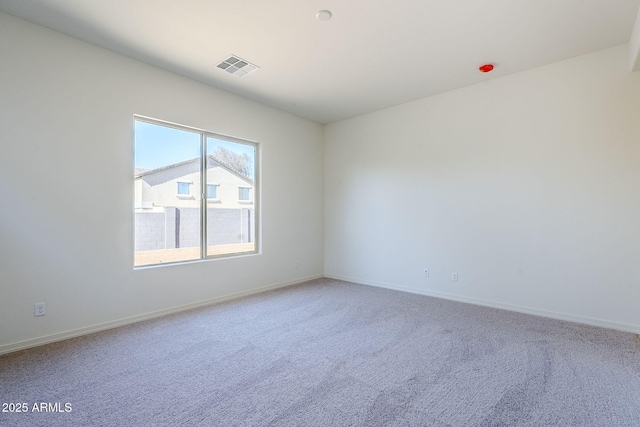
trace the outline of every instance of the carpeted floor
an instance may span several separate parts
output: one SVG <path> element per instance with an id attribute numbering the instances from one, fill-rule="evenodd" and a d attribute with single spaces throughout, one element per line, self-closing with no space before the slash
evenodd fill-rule
<path id="1" fill-rule="evenodd" d="M 327 279 L 322 279 L 284 289 L 87 336 L 0 356 L 0 403 L 27 403 L 28 413 L 0 413 L 0 426 L 539 426 L 640 426 L 640 351 L 635 335 Z M 43 403 L 50 412 L 33 412 L 33 405 Z"/>

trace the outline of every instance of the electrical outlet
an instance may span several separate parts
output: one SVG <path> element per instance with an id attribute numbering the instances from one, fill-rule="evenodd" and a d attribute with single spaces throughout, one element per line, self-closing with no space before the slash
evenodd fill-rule
<path id="1" fill-rule="evenodd" d="M 458 278 L 458 273 L 456 272 L 452 272 L 451 275 L 451 280 L 455 282 L 457 282 L 459 277 Z"/>
<path id="2" fill-rule="evenodd" d="M 424 269 L 423 272 L 424 277 L 430 277 L 430 273 L 429 269 Z"/>
<path id="3" fill-rule="evenodd" d="M 46 303 L 42 302 L 40 303 L 35 303 L 34 306 L 34 315 L 35 317 L 42 316 L 46 315 Z"/>

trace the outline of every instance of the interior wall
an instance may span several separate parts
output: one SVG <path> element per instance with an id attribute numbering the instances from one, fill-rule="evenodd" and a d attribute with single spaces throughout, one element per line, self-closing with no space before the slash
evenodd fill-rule
<path id="1" fill-rule="evenodd" d="M 0 352 L 128 322 L 183 306 L 322 276 L 323 270 L 323 126 L 267 107 L 0 13 L 0 335 Z M 261 159 L 261 254 L 154 268 L 133 270 L 133 114 L 143 115 L 259 142 Z M 47 316 L 35 318 L 33 303 L 45 301 L 47 305 Z"/>
<path id="2" fill-rule="evenodd" d="M 640 73 L 629 73 L 627 46 L 621 46 L 560 62 L 325 126 L 325 272 L 326 276 L 611 327 L 640 333 Z M 457 282 L 450 280 L 454 271 L 460 276 Z M 424 277 L 423 269 L 430 269 L 430 277 Z"/>

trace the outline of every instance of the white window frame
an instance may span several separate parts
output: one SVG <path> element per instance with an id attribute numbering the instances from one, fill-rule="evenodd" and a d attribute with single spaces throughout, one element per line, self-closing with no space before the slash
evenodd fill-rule
<path id="1" fill-rule="evenodd" d="M 201 253 L 200 259 L 195 259 L 154 264 L 147 264 L 138 266 L 134 265 L 134 269 L 141 269 L 196 262 L 205 260 L 261 254 L 261 240 L 260 215 L 258 199 L 258 191 L 261 179 L 260 168 L 260 146 L 258 142 L 239 138 L 165 121 L 139 115 L 134 115 L 134 121 L 140 121 L 155 125 L 169 127 L 176 129 L 200 134 L 201 146 L 200 195 L 176 195 L 180 198 L 199 198 L 201 203 L 200 213 Z M 254 190 L 254 200 L 248 202 L 254 204 L 254 240 L 255 246 L 254 250 L 234 253 L 228 253 L 216 255 L 207 255 L 207 204 L 209 200 L 213 202 L 219 201 L 219 199 L 207 199 L 207 192 L 207 180 L 207 160 L 206 143 L 207 137 L 239 144 L 252 146 L 255 150 L 254 167 L 254 178 L 253 187 L 245 187 Z M 190 184 L 190 194 L 193 181 L 176 181 Z M 218 186 L 220 184 L 212 183 Z"/>
<path id="2" fill-rule="evenodd" d="M 195 198 L 193 194 L 192 193 L 192 187 L 193 183 L 194 182 L 190 181 L 177 180 L 176 182 L 178 187 L 177 190 L 176 197 L 182 199 L 191 199 Z M 179 193 L 179 190 L 180 184 L 188 184 L 188 193 Z"/>
<path id="3" fill-rule="evenodd" d="M 219 189 L 220 185 L 217 183 L 207 183 L 206 186 L 206 196 L 207 202 L 218 202 L 220 201 L 219 196 Z M 209 186 L 215 186 L 216 188 L 216 197 L 214 198 L 209 197 Z"/>
<path id="4" fill-rule="evenodd" d="M 254 188 L 247 186 L 238 186 L 238 202 L 244 204 L 252 204 L 251 191 Z M 247 189 L 248 191 L 248 199 L 241 199 L 240 196 L 240 189 Z"/>

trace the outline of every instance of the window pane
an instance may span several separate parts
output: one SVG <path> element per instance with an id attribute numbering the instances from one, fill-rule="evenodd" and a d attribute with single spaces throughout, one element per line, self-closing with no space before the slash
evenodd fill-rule
<path id="1" fill-rule="evenodd" d="M 189 195 L 190 193 L 189 188 L 190 190 L 190 185 L 191 184 L 187 183 L 178 182 L 178 194 L 183 195 Z"/>
<path id="2" fill-rule="evenodd" d="M 207 187 L 207 198 L 213 199 L 217 199 L 217 185 L 208 184 Z"/>
<path id="3" fill-rule="evenodd" d="M 255 207 L 253 203 L 240 203 L 240 200 L 251 200 L 238 198 L 238 188 L 243 187 L 248 194 L 255 186 L 256 156 L 256 145 L 250 143 L 244 144 L 207 137 L 206 141 L 207 149 L 207 179 L 217 183 L 217 193 L 218 203 L 209 205 L 207 209 L 207 256 L 249 252 L 256 251 L 256 222 Z"/>
<path id="4" fill-rule="evenodd" d="M 250 199 L 250 189 L 245 187 L 240 187 L 239 190 L 239 200 L 242 201 L 249 201 Z"/>
<path id="5" fill-rule="evenodd" d="M 135 167 L 134 174 L 135 196 L 134 214 L 135 218 L 134 234 L 135 250 L 134 266 L 139 266 L 197 259 L 201 259 L 201 211 L 199 197 L 178 197 L 177 195 L 200 194 L 201 149 L 200 134 L 135 120 Z"/>

